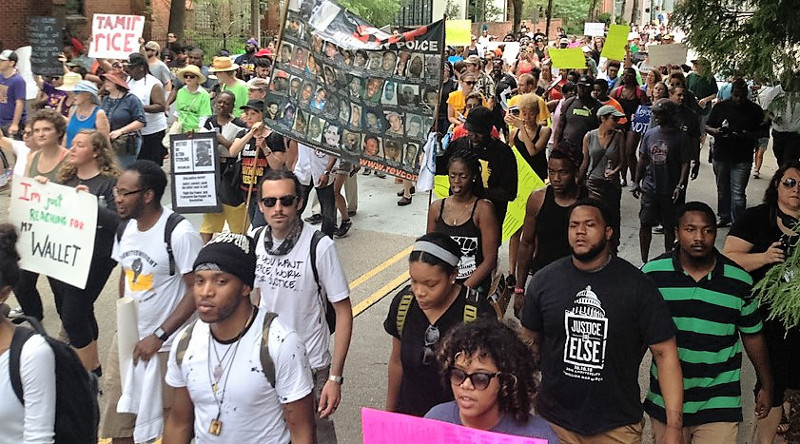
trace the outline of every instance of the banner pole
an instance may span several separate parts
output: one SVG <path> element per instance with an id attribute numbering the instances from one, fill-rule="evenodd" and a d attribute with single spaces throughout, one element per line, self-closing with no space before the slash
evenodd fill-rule
<path id="1" fill-rule="evenodd" d="M 282 42 L 283 33 L 285 29 L 288 10 L 290 0 L 284 0 L 284 6 L 282 14 L 281 23 L 278 34 L 278 39 L 275 48 L 275 59 L 272 65 L 274 70 L 275 63 L 278 57 L 280 49 L 280 45 Z"/>

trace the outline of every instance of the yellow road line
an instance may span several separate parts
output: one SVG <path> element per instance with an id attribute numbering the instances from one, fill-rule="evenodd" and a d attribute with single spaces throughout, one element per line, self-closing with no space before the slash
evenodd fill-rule
<path id="1" fill-rule="evenodd" d="M 412 251 L 413 245 L 410 246 L 365 273 L 351 282 L 349 285 L 351 291 L 358 286 L 362 284 L 395 263 L 409 255 Z"/>
<path id="2" fill-rule="evenodd" d="M 352 310 L 353 317 L 357 316 L 389 294 L 395 289 L 409 279 L 409 272 L 406 270 L 391 281 L 354 306 Z"/>

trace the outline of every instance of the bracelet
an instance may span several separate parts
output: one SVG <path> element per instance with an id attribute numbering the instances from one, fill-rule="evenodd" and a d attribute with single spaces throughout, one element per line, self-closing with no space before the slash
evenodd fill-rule
<path id="1" fill-rule="evenodd" d="M 344 378 L 342 376 L 330 375 L 328 379 L 330 381 L 336 382 L 337 384 L 342 385 L 343 383 Z"/>
<path id="2" fill-rule="evenodd" d="M 515 287 L 514 290 L 514 294 L 522 294 L 524 293 L 524 289 L 522 288 Z"/>

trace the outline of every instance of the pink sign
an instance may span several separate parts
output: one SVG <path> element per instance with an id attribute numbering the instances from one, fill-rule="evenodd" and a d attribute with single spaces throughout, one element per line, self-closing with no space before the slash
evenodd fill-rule
<path id="1" fill-rule="evenodd" d="M 428 443 L 469 444 L 477 443 L 486 444 L 548 444 L 547 440 L 543 439 L 508 435 L 474 429 L 439 421 L 366 408 L 362 408 L 362 431 L 364 444 L 424 444 Z"/>

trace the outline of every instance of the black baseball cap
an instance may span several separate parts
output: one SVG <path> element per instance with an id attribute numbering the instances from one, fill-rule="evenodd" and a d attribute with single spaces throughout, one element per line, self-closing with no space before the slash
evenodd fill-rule
<path id="1" fill-rule="evenodd" d="M 593 84 L 593 79 L 591 76 L 585 75 L 581 75 L 576 84 L 579 85 L 587 86 L 591 87 Z"/>
<path id="2" fill-rule="evenodd" d="M 241 110 L 252 109 L 259 112 L 263 113 L 264 109 L 264 101 L 260 99 L 252 99 L 254 100 L 249 100 L 246 105 L 240 107 Z"/>
<path id="3" fill-rule="evenodd" d="M 494 123 L 494 117 L 489 109 L 483 106 L 479 106 L 469 111 L 466 121 L 464 125 L 465 129 L 472 132 L 482 134 L 490 134 Z"/>
<path id="4" fill-rule="evenodd" d="M 147 62 L 145 58 L 142 54 L 138 53 L 131 53 L 129 56 L 128 61 L 128 65 L 131 66 L 147 65 Z"/>

